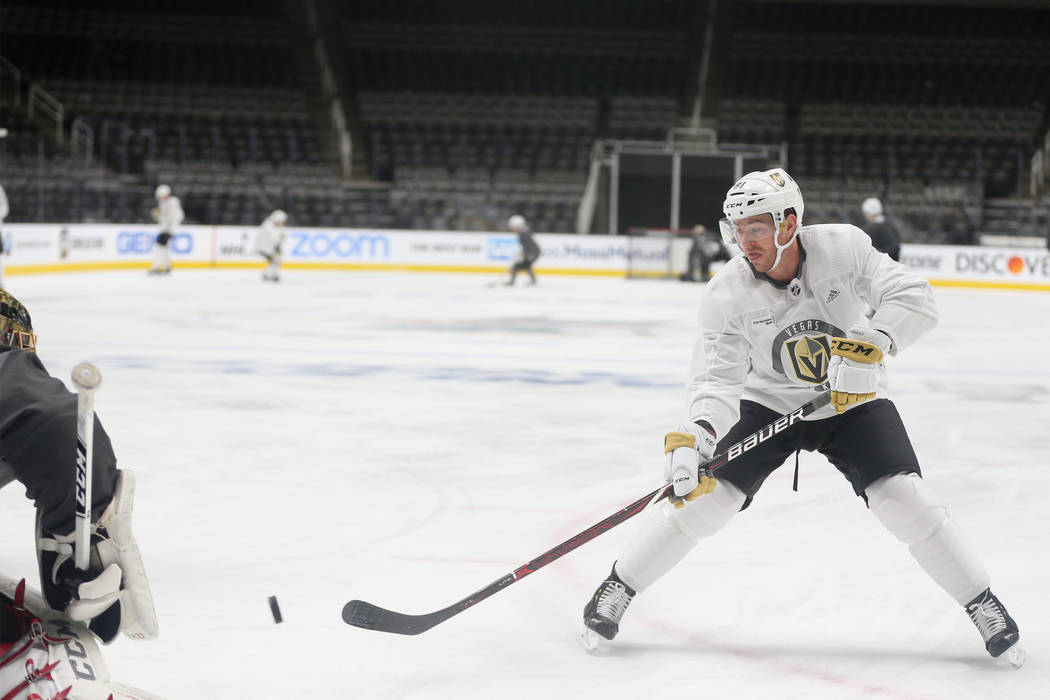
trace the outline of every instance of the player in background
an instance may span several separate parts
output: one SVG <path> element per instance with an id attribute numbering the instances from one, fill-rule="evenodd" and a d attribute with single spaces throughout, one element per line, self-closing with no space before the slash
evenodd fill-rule
<path id="1" fill-rule="evenodd" d="M 532 266 L 540 256 L 540 249 L 534 238 L 532 233 L 528 226 L 524 217 L 520 215 L 513 215 L 508 220 L 507 225 L 510 230 L 518 235 L 520 250 L 516 259 L 510 270 L 510 278 L 507 282 L 506 286 L 514 286 L 518 272 L 526 272 L 530 279 L 530 284 L 536 284 L 536 277 Z"/>
<path id="2" fill-rule="evenodd" d="M 895 261 L 900 261 L 900 237 L 894 225 L 887 217 L 884 212 L 882 202 L 877 198 L 872 197 L 864 200 L 862 204 L 862 212 L 866 220 L 864 229 L 871 239 L 873 246 L 878 250 L 887 254 Z"/>
<path id="3" fill-rule="evenodd" d="M 713 261 L 728 261 L 732 256 L 723 243 L 720 237 L 716 236 L 703 225 L 698 225 L 693 228 L 692 235 L 692 241 L 689 249 L 687 270 L 680 277 L 680 281 L 705 282 L 710 281 L 710 266 Z"/>
<path id="4" fill-rule="evenodd" d="M 2 256 L 11 254 L 12 242 L 9 234 L 5 232 L 3 227 L 4 221 L 9 213 L 9 202 L 5 191 L 2 185 L 0 185 L 0 288 L 3 288 L 3 278 L 5 262 Z"/>
<path id="5" fill-rule="evenodd" d="M 159 229 L 154 248 L 153 262 L 149 274 L 153 275 L 170 273 L 172 268 L 170 242 L 173 236 L 174 229 L 180 225 L 184 219 L 184 214 L 179 198 L 173 195 L 169 186 L 165 184 L 157 185 L 155 192 L 156 205 L 151 210 L 152 218 L 158 223 Z"/>
<path id="6" fill-rule="evenodd" d="M 939 317 L 929 283 L 874 249 L 866 233 L 849 224 L 802 226 L 804 205 L 800 189 L 783 169 L 746 174 L 727 192 L 720 227 L 727 244 L 735 243 L 743 253 L 730 260 L 707 286 L 700 303 L 700 325 L 688 389 L 689 422 L 666 435 L 664 477 L 674 485 L 672 498 L 650 513 L 585 608 L 583 640 L 588 646 L 615 637 L 628 603 L 676 565 L 701 539 L 717 533 L 736 513 L 750 506 L 765 479 L 795 452 L 820 451 L 848 481 L 882 525 L 907 546 L 922 569 L 960 605 L 980 631 L 988 652 L 995 658 L 1005 653 L 1014 666 L 1024 662 L 1017 625 L 990 589 L 990 578 L 978 554 L 936 493 L 922 480 L 919 464 L 895 405 L 888 398 L 884 357 L 897 355 L 935 325 Z M 699 465 L 829 389 L 832 403 L 746 450 L 713 473 L 698 473 Z M 865 314 L 869 304 L 875 309 L 870 319 Z"/>
<path id="7" fill-rule="evenodd" d="M 262 274 L 262 280 L 276 282 L 280 279 L 279 275 L 282 258 L 282 252 L 281 247 L 285 237 L 285 225 L 287 221 L 287 215 L 283 210 L 277 209 L 272 212 L 260 225 L 256 238 L 255 245 L 258 252 L 268 263 Z"/>
<path id="8" fill-rule="evenodd" d="M 150 588 L 131 525 L 136 474 L 118 469 L 111 442 L 97 417 L 94 421 L 90 566 L 86 572 L 74 567 L 75 517 L 75 457 L 77 398 L 61 381 L 50 376 L 35 352 L 37 341 L 29 314 L 23 305 L 6 291 L 0 290 L 0 488 L 17 480 L 36 505 L 36 545 L 43 601 L 60 616 L 109 643 L 121 632 L 133 639 L 153 639 L 157 634 L 157 622 Z M 10 614 L 3 625 L 3 644 L 26 634 L 20 625 L 11 626 Z M 5 590 L 9 605 L 12 600 L 17 604 L 17 597 Z M 32 615 L 48 614 L 37 606 Z"/>

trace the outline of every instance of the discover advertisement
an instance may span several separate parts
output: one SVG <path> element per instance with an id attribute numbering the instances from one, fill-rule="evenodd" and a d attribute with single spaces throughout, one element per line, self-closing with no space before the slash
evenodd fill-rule
<path id="1" fill-rule="evenodd" d="M 910 244 L 902 244 L 901 261 L 935 284 L 950 286 L 974 286 L 1015 288 L 1050 289 L 1050 252 L 1039 248 L 972 246 L 945 246 Z"/>

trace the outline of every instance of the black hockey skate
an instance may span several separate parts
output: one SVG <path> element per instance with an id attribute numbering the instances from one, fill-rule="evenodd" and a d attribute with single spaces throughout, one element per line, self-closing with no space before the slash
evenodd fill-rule
<path id="1" fill-rule="evenodd" d="M 599 641 L 595 635 L 611 641 L 618 632 L 619 623 L 636 592 L 624 583 L 617 574 L 614 566 L 609 577 L 600 585 L 585 608 L 583 617 L 585 628 L 581 635 L 581 643 L 590 651 L 597 647 Z"/>
<path id="2" fill-rule="evenodd" d="M 1006 661 L 1017 667 L 1024 663 L 1025 652 L 1015 645 L 1019 640 L 1018 626 L 995 595 L 991 593 L 990 589 L 986 589 L 965 606 L 968 615 L 980 632 L 985 643 L 988 653 L 995 659 L 1006 653 Z"/>

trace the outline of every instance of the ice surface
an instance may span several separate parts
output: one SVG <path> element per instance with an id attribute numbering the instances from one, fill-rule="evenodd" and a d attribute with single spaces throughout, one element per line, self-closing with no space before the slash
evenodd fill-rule
<path id="1" fill-rule="evenodd" d="M 1050 695 L 1047 416 L 1050 403 L 1050 294 L 939 288 L 942 325 L 890 363 L 893 389 L 929 481 L 982 552 L 996 591 L 1018 621 L 1030 660 L 1020 672 L 993 664 L 963 610 L 931 582 L 824 459 L 803 454 L 799 493 L 791 492 L 791 465 L 773 474 L 751 508 L 633 602 L 616 643 L 589 656 L 575 642 L 583 606 L 644 514 L 417 638 L 388 635 L 348 627 L 339 618 L 344 602 L 355 597 L 405 613 L 428 613 L 455 602 L 656 487 L 660 476 L 662 435 L 683 418 L 685 377 L 701 286 L 674 282 L 542 277 L 537 287 L 489 288 L 481 275 L 287 271 L 280 285 L 263 284 L 257 271 L 177 271 L 168 279 L 127 272 L 8 278 L 9 288 L 32 312 L 44 363 L 68 384 L 72 365 L 90 359 L 104 374 L 95 404 L 124 466 L 139 472 L 135 525 L 156 599 L 162 635 L 151 643 L 121 639 L 103 649 L 114 678 L 175 700 L 259 698 L 762 698 L 1042 698 Z M 36 580 L 32 506 L 17 483 L 2 491 L 2 571 Z M 276 594 L 286 622 L 275 626 L 266 600 Z"/>

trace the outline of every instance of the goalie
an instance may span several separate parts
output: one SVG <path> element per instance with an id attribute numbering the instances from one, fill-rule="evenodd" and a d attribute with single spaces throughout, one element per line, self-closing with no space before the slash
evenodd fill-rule
<path id="1" fill-rule="evenodd" d="M 36 339 L 29 314 L 23 305 L 6 291 L 0 290 L 0 487 L 18 480 L 36 505 L 36 546 L 43 602 L 67 622 L 74 636 L 92 633 L 107 644 L 121 632 L 133 639 L 151 639 L 157 636 L 157 622 L 151 593 L 131 524 L 135 484 L 135 473 L 118 469 L 110 440 L 96 417 L 94 424 L 90 563 L 86 572 L 74 567 L 75 493 L 74 449 L 76 430 L 77 398 L 61 381 L 50 376 L 35 353 Z M 2 590 L 5 598 L 0 641 L 5 646 L 21 640 L 33 644 L 53 645 L 42 627 L 30 624 L 34 618 L 53 617 L 41 603 L 28 611 L 9 587 Z M 9 679 L 0 672 L 0 697 L 10 689 L 2 686 Z M 4 649 L 4 664 L 20 645 Z M 96 697 L 73 694 L 60 697 Z"/>

